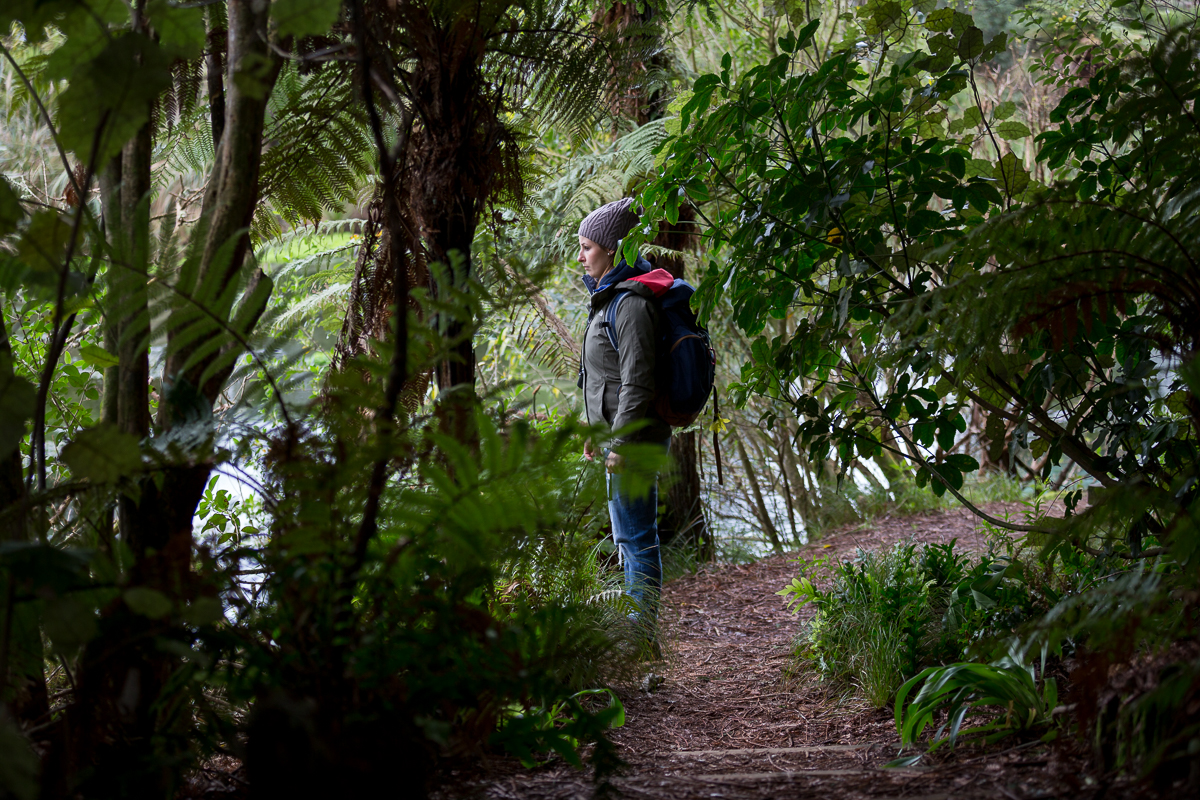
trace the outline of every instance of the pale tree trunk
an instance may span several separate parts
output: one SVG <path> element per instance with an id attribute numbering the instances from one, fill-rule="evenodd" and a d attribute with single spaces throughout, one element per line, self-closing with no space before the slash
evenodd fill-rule
<path id="1" fill-rule="evenodd" d="M 784 549 L 777 530 L 772 519 L 756 475 L 756 471 L 740 435 L 735 433 L 733 437 L 736 448 L 753 495 L 754 511 L 760 522 L 760 527 L 767 536 L 775 553 L 782 553 Z"/>
<path id="2" fill-rule="evenodd" d="M 119 600 L 103 611 L 99 635 L 84 648 L 77 672 L 78 694 L 68 713 L 65 731 L 48 757 L 46 797 L 76 795 L 160 798 L 170 794 L 170 771 L 158 766 L 168 754 L 156 751 L 155 740 L 172 734 L 161 729 L 156 703 L 179 658 L 155 647 L 156 636 L 166 632 L 169 622 L 147 619 Z M 251 0 L 230 0 L 223 132 L 193 241 L 198 256 L 193 293 L 203 297 L 213 318 L 229 321 L 235 306 L 231 285 L 237 280 L 250 245 L 247 230 L 256 206 L 266 104 L 280 64 L 267 47 L 268 4 Z M 114 412 L 119 428 L 141 438 L 150 434 L 148 353 L 149 321 L 146 311 L 146 286 L 149 255 L 150 129 L 146 128 L 130 141 L 102 176 L 102 199 L 109 238 L 124 268 L 114 266 L 108 301 L 110 341 L 116 345 L 119 362 L 113 387 L 106 386 L 105 417 Z M 202 462 L 166 468 L 157 480 L 141 481 L 138 496 L 119 499 L 120 533 L 133 557 L 128 584 L 157 590 L 177 604 L 193 599 L 198 590 L 191 569 L 193 552 L 192 519 L 211 468 Z M 227 366 L 201 378 L 218 353 L 187 366 L 189 358 L 206 340 L 169 349 L 158 423 L 166 431 L 191 412 L 210 410 L 233 367 Z M 257 319 L 265 303 L 259 294 L 259 307 L 237 309 L 240 319 Z M 180 333 L 173 314 L 167 322 L 169 341 Z M 251 291 L 264 277 L 260 271 L 251 279 Z"/>

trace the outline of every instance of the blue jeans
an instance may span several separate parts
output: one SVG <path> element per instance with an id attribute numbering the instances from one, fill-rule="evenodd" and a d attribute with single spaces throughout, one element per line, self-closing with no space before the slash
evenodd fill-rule
<path id="1" fill-rule="evenodd" d="M 656 620 L 658 601 L 662 584 L 662 569 L 657 522 L 657 483 L 651 484 L 647 492 L 635 497 L 624 490 L 622 473 L 607 473 L 608 502 L 614 542 L 618 549 L 625 576 L 625 592 L 637 605 L 636 620 L 650 625 Z M 669 446 L 669 439 L 663 447 Z"/>

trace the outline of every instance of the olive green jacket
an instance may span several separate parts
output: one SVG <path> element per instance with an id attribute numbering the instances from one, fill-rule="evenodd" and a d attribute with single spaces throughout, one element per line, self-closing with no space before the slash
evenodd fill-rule
<path id="1" fill-rule="evenodd" d="M 654 414 L 653 401 L 655 396 L 656 346 L 660 313 L 649 289 L 638 281 L 625 280 L 604 286 L 592 294 L 589 321 L 583 338 L 582 357 L 582 385 L 588 424 L 607 424 L 613 432 L 645 418 L 650 422 L 629 436 L 630 440 L 662 442 L 670 437 L 671 428 Z M 606 307 L 623 290 L 631 294 L 618 305 L 615 321 L 616 337 L 621 351 L 614 349 L 605 328 Z M 614 440 L 613 445 L 620 445 L 624 440 Z"/>

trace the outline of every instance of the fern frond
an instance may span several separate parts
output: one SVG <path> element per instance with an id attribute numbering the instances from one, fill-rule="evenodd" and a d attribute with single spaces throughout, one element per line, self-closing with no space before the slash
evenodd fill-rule
<path id="1" fill-rule="evenodd" d="M 284 225 L 292 228 L 319 221 L 329 211 L 338 212 L 357 199 L 373 173 L 375 149 L 364 106 L 354 97 L 355 85 L 342 66 L 334 64 L 304 75 L 290 63 L 281 73 L 268 111 L 269 117 L 264 137 L 272 146 L 264 153 L 260 176 L 261 203 L 251 227 L 257 241 L 273 240 L 284 234 Z"/>

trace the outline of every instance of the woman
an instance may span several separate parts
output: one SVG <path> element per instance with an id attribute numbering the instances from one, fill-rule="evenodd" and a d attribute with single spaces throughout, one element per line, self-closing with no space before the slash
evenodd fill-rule
<path id="1" fill-rule="evenodd" d="M 587 215 L 579 226 L 579 261 L 584 267 L 584 282 L 591 294 L 588 324 L 583 339 L 580 380 L 589 425 L 605 424 L 614 432 L 642 422 L 634 432 L 610 440 L 605 456 L 612 533 L 625 571 L 626 591 L 637 606 L 636 620 L 645 626 L 653 647 L 653 631 L 662 572 L 657 525 L 657 487 L 653 485 L 635 497 L 623 485 L 621 448 L 628 440 L 659 444 L 665 453 L 670 441 L 671 427 L 654 415 L 656 341 L 659 313 L 649 285 L 654 283 L 650 264 L 639 257 L 631 267 L 623 259 L 613 264 L 620 242 L 639 220 L 628 197 L 605 205 Z M 592 461 L 596 454 L 590 441 L 585 443 L 584 456 Z M 608 306 L 624 293 L 609 324 Z"/>

